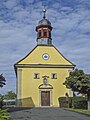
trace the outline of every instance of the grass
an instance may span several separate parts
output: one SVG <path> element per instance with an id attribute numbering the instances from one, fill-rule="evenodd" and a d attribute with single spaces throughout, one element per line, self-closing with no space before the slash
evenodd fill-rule
<path id="1" fill-rule="evenodd" d="M 89 115 L 90 117 L 90 110 L 79 109 L 69 108 L 64 109 L 67 110 L 73 111 L 87 115 Z"/>

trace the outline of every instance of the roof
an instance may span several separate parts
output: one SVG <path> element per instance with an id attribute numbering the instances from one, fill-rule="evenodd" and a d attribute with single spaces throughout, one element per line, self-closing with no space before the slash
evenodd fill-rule
<path id="1" fill-rule="evenodd" d="M 51 27 L 51 25 L 50 21 L 44 18 L 43 19 L 39 21 L 38 25 L 50 25 Z"/>

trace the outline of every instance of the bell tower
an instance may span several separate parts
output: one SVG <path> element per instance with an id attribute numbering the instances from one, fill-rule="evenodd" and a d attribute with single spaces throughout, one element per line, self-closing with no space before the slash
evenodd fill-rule
<path id="1" fill-rule="evenodd" d="M 52 45 L 52 40 L 51 35 L 52 27 L 50 21 L 46 19 L 46 9 L 43 9 L 43 19 L 39 21 L 38 26 L 36 26 L 37 38 L 37 44 L 40 45 Z"/>

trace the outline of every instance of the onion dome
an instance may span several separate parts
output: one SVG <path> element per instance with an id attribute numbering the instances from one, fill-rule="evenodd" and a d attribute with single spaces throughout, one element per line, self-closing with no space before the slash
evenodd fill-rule
<path id="1" fill-rule="evenodd" d="M 51 25 L 50 21 L 44 18 L 43 19 L 39 21 L 38 25 L 50 25 L 51 27 Z"/>

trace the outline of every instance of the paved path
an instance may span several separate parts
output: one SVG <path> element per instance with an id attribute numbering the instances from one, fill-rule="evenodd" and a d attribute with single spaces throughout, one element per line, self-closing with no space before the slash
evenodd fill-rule
<path id="1" fill-rule="evenodd" d="M 90 117 L 85 115 L 80 114 L 78 113 L 65 110 L 58 108 L 34 108 L 30 109 L 23 110 L 12 112 L 10 113 L 11 119 L 9 120 L 90 120 Z"/>

